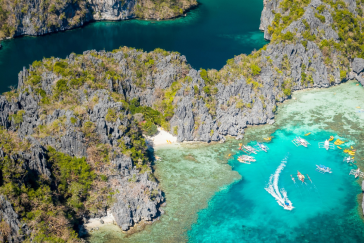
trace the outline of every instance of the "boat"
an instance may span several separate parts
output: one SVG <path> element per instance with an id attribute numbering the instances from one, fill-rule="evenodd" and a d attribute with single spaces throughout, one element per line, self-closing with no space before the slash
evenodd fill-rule
<path id="1" fill-rule="evenodd" d="M 269 148 L 265 145 L 261 143 L 257 143 L 257 146 L 262 150 L 265 152 L 269 152 L 268 151 Z"/>
<path id="2" fill-rule="evenodd" d="M 341 147 L 337 146 L 337 148 L 342 149 Z"/>
<path id="3" fill-rule="evenodd" d="M 155 156 L 155 158 L 158 162 L 159 161 L 161 160 L 161 157 L 157 156 Z"/>
<path id="4" fill-rule="evenodd" d="M 250 161 L 248 161 L 244 160 L 239 157 L 238 160 L 240 163 L 251 164 Z"/>
<path id="5" fill-rule="evenodd" d="M 297 177 L 303 184 L 305 179 L 305 178 L 303 174 L 301 174 L 298 170 Z"/>
<path id="6" fill-rule="evenodd" d="M 315 169 L 321 173 L 332 173 L 331 168 L 327 167 L 323 165 L 316 165 L 317 168 Z"/>
<path id="7" fill-rule="evenodd" d="M 266 137 L 268 138 L 264 138 L 264 140 L 269 141 L 271 141 L 272 137 Z"/>
<path id="8" fill-rule="evenodd" d="M 288 198 L 287 193 L 284 188 L 279 188 L 278 181 L 279 183 L 279 178 L 282 171 L 286 165 L 287 161 L 287 158 L 284 158 L 281 163 L 276 170 L 275 173 L 270 176 L 268 185 L 265 188 L 266 191 L 274 197 L 278 204 L 284 208 L 286 210 L 292 210 L 293 208 L 292 203 Z"/>
<path id="9" fill-rule="evenodd" d="M 360 170 L 360 168 L 356 169 L 355 171 L 355 169 L 351 170 L 350 174 L 349 175 L 351 174 L 355 176 L 355 178 L 362 177 L 363 175 L 363 174 Z"/>
<path id="10" fill-rule="evenodd" d="M 319 148 L 325 148 L 327 150 L 331 149 L 335 149 L 335 145 L 329 142 L 329 140 L 325 140 L 325 142 L 319 142 Z"/>
<path id="11" fill-rule="evenodd" d="M 251 162 L 256 162 L 256 160 L 253 156 L 243 155 L 238 157 L 239 159 Z"/>
<path id="12" fill-rule="evenodd" d="M 247 146 L 243 145 L 243 148 L 247 151 L 251 153 L 257 154 L 257 152 L 253 147 L 249 146 Z"/>
<path id="13" fill-rule="evenodd" d="M 342 160 L 345 162 L 349 163 L 353 163 L 354 161 L 354 157 L 347 156 L 349 157 L 346 157 Z"/>
<path id="14" fill-rule="evenodd" d="M 352 149 L 354 149 L 352 145 L 351 148 Z"/>
<path id="15" fill-rule="evenodd" d="M 287 199 L 284 203 L 283 209 L 284 208 L 286 210 L 291 210 L 289 211 L 293 210 L 294 207 L 292 206 L 292 202 L 288 200 Z"/>
<path id="16" fill-rule="evenodd" d="M 312 133 L 310 132 L 306 134 L 304 135 L 307 136 L 308 136 Z"/>
<path id="17" fill-rule="evenodd" d="M 309 147 L 308 146 L 309 143 L 304 139 L 298 136 L 292 141 L 296 146 L 300 146 L 301 145 L 305 147 Z"/>

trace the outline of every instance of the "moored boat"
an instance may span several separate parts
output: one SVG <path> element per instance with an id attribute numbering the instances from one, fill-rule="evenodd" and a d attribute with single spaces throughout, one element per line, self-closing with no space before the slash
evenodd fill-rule
<path id="1" fill-rule="evenodd" d="M 316 165 L 317 168 L 315 169 L 321 173 L 332 173 L 331 168 L 327 167 L 323 165 Z"/>
<path id="2" fill-rule="evenodd" d="M 298 171 L 297 176 L 298 179 L 302 182 L 304 182 L 305 178 L 305 176 Z"/>

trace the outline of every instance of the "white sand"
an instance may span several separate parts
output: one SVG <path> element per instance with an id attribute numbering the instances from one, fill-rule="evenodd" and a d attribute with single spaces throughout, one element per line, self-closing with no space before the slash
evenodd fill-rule
<path id="1" fill-rule="evenodd" d="M 159 146 L 162 145 L 171 144 L 167 142 L 167 140 L 171 142 L 172 143 L 176 143 L 177 141 L 177 137 L 162 129 L 163 128 L 158 128 L 159 133 L 156 135 L 152 137 L 147 138 L 153 142 L 153 147 Z"/>
<path id="2" fill-rule="evenodd" d="M 108 224 L 114 224 L 115 220 L 113 216 L 109 210 L 107 213 L 107 216 L 99 218 L 95 218 L 89 219 L 87 224 L 84 224 L 84 227 L 88 230 L 94 229 Z M 103 220 L 104 222 L 104 224 L 101 223 L 100 220 Z"/>

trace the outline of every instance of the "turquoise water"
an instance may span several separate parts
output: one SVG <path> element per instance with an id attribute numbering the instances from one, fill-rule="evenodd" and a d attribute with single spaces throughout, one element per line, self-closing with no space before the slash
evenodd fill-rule
<path id="1" fill-rule="evenodd" d="M 218 192 L 210 202 L 207 208 L 199 212 L 197 221 L 188 233 L 190 242 L 364 242 L 364 227 L 358 213 L 357 196 L 361 191 L 353 176 L 348 175 L 351 169 L 356 168 L 343 162 L 344 153 L 339 149 L 327 151 L 318 147 L 318 143 L 328 138 L 331 134 L 321 130 L 316 130 L 312 135 L 305 137 L 311 145 L 307 148 L 295 146 L 291 141 L 298 135 L 286 130 L 278 130 L 273 134 L 274 138 L 268 145 L 270 149 L 268 153 L 260 152 L 256 155 L 257 162 L 250 165 L 239 163 L 236 159 L 243 152 L 238 152 L 229 162 L 233 168 L 242 175 L 242 180 L 229 186 L 225 190 Z M 287 191 L 288 197 L 295 208 L 291 211 L 284 210 L 265 189 L 271 174 L 273 174 L 286 156 L 288 156 L 288 161 L 279 178 L 279 188 L 283 188 Z M 296 176 L 297 170 L 304 174 L 308 174 L 314 184 L 309 181 L 305 185 L 298 181 L 294 184 L 290 175 Z M 316 171 L 316 164 L 323 164 L 333 169 L 333 174 L 322 174 Z"/>
<path id="2" fill-rule="evenodd" d="M 189 63 L 195 68 L 214 68 L 219 69 L 231 58 L 242 53 L 250 53 L 255 49 L 259 49 L 267 43 L 263 37 L 263 33 L 259 32 L 260 17 L 263 6 L 263 0 L 199 0 L 201 6 L 187 13 L 186 17 L 165 21 L 155 21 L 133 20 L 114 22 L 96 22 L 81 28 L 39 37 L 24 37 L 3 41 L 3 48 L 0 52 L 0 66 L 1 80 L 0 93 L 8 90 L 8 86 L 17 84 L 17 74 L 23 66 L 27 66 L 36 60 L 51 56 L 64 58 L 72 52 L 79 54 L 86 50 L 92 49 L 109 51 L 124 46 L 139 48 L 150 51 L 160 47 L 169 51 L 177 51 L 186 56 Z"/>

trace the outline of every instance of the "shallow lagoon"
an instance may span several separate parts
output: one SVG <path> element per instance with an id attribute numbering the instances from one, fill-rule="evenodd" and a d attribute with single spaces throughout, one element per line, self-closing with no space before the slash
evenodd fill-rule
<path id="1" fill-rule="evenodd" d="M 359 205 L 361 193 L 359 181 L 348 175 L 351 168 L 362 167 L 363 163 L 362 155 L 364 116 L 356 107 L 364 105 L 364 89 L 354 81 L 327 89 L 319 89 L 295 92 L 292 99 L 279 106 L 275 124 L 247 128 L 243 143 L 259 140 L 274 133 L 269 153 L 259 153 L 256 164 L 248 165 L 241 164 L 234 159 L 228 159 L 228 153 L 237 158 L 239 140 L 230 139 L 224 144 L 189 144 L 166 146 L 157 149 L 156 154 L 164 159 L 156 163 L 156 172 L 167 199 L 166 213 L 159 221 L 145 227 L 144 231 L 129 236 L 124 234 L 115 226 L 106 226 L 91 236 L 91 242 L 187 242 L 218 242 L 222 239 L 227 242 L 289 242 L 293 240 L 300 242 L 362 242 L 364 229 Z M 282 173 L 279 185 L 285 188 L 295 208 L 292 212 L 284 210 L 264 189 L 269 178 L 289 151 L 288 164 Z M 344 154 L 339 150 L 329 152 L 318 148 L 317 143 L 335 134 L 352 142 L 345 145 L 353 144 L 358 151 L 356 156 L 357 164 L 351 167 L 342 161 Z M 296 174 L 298 170 L 309 175 L 317 189 L 310 183 L 306 186 L 293 184 L 290 175 Z M 307 138 L 312 145 L 307 149 L 302 147 L 296 148 L 291 142 L 295 135 L 302 135 L 308 132 L 313 132 Z M 323 164 L 333 169 L 333 174 L 321 174 L 315 171 L 315 164 Z"/>

